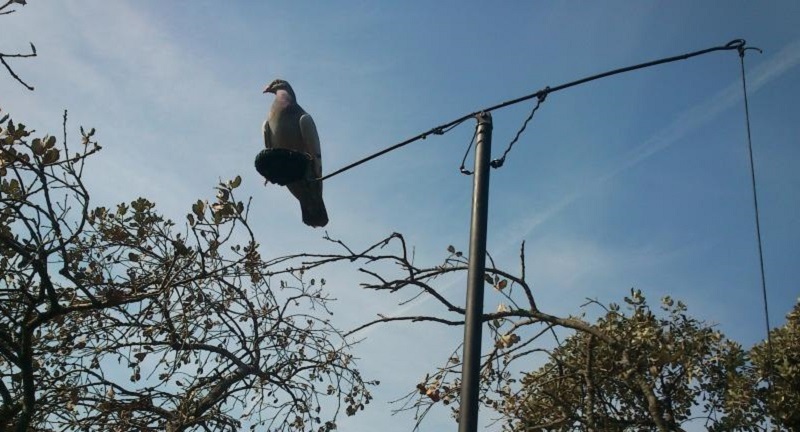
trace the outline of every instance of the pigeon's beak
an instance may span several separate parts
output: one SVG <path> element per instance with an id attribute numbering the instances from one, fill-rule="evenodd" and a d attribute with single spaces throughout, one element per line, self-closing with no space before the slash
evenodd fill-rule
<path id="1" fill-rule="evenodd" d="M 263 93 L 272 93 L 273 91 L 271 85 L 269 85 L 264 89 Z"/>

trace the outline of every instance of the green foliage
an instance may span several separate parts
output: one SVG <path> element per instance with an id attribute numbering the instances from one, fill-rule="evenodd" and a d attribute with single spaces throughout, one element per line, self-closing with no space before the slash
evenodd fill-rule
<path id="1" fill-rule="evenodd" d="M 302 272 L 271 267 L 286 260 L 264 261 L 247 220 L 248 206 L 235 195 L 242 178 L 219 183 L 215 199 L 194 203 L 187 224 L 177 224 L 158 212 L 154 203 L 144 197 L 110 207 L 93 207 L 82 177 L 87 160 L 101 149 L 94 140 L 95 130 L 81 131 L 81 144 L 77 152 L 50 136 L 34 139 L 30 130 L 3 117 L 0 129 L 0 378 L 0 430 L 33 431 L 65 430 L 130 431 L 238 430 L 245 421 L 262 430 L 334 430 L 338 409 L 324 409 L 323 399 L 339 400 L 348 416 L 354 414 L 370 401 L 369 384 L 361 378 L 342 334 L 327 321 L 329 299 L 320 284 L 306 282 Z"/>
<path id="2" fill-rule="evenodd" d="M 751 349 L 750 356 L 755 367 L 759 379 L 770 383 L 770 386 L 762 386 L 759 390 L 759 395 L 771 419 L 777 424 L 790 431 L 800 431 L 800 385 L 800 301 L 786 317 L 787 321 L 785 325 L 772 330 L 770 334 L 772 349 L 769 349 L 766 340 Z"/>
<path id="3" fill-rule="evenodd" d="M 731 381 L 747 381 L 744 369 L 747 355 L 737 343 L 727 340 L 711 326 L 687 315 L 685 305 L 668 297 L 662 300 L 661 315 L 652 311 L 640 291 L 633 289 L 631 295 L 625 298 L 625 308 L 612 304 L 605 314 L 591 327 L 612 337 L 610 343 L 585 332 L 577 332 L 552 351 L 549 361 L 543 367 L 524 375 L 522 392 L 506 399 L 502 409 L 509 419 L 509 428 L 514 430 L 607 431 L 644 430 L 675 430 L 696 417 L 698 410 L 707 420 L 706 425 L 731 423 L 727 417 L 734 414 L 739 422 L 733 430 L 758 430 L 755 418 L 741 415 L 754 401 L 730 388 Z M 733 402 L 744 402 L 744 407 L 735 407 Z"/>

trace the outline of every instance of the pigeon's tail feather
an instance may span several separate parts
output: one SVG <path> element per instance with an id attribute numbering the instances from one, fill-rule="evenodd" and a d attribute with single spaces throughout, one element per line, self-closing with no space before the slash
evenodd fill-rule
<path id="1" fill-rule="evenodd" d="M 329 221 L 326 209 L 322 195 L 322 187 L 319 182 L 311 181 L 301 181 L 287 185 L 292 194 L 297 198 L 300 203 L 303 221 L 306 225 L 314 227 L 324 227 Z"/>
<path id="2" fill-rule="evenodd" d="M 324 227 L 329 221 L 326 209 L 323 201 L 320 196 L 318 199 L 305 200 L 301 202 L 302 218 L 304 223 L 309 226 L 316 227 Z"/>

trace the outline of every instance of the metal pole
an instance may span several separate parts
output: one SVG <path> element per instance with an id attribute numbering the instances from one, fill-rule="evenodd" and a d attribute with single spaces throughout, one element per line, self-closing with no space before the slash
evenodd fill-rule
<path id="1" fill-rule="evenodd" d="M 492 121 L 490 113 L 481 112 L 476 117 L 478 122 L 477 126 L 471 224 L 470 235 L 468 276 L 462 370 L 462 379 L 459 427 L 459 432 L 476 432 L 478 420 L 482 325 L 481 319 L 483 312 L 485 263 L 487 232 L 489 185 Z"/>

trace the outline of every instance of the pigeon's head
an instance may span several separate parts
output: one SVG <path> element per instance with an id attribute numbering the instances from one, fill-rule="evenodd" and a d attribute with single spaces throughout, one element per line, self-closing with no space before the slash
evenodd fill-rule
<path id="1" fill-rule="evenodd" d="M 280 90 L 285 90 L 291 95 L 294 100 L 295 94 L 292 88 L 288 82 L 284 80 L 280 79 L 275 79 L 264 89 L 264 93 L 271 93 L 276 94 Z"/>

